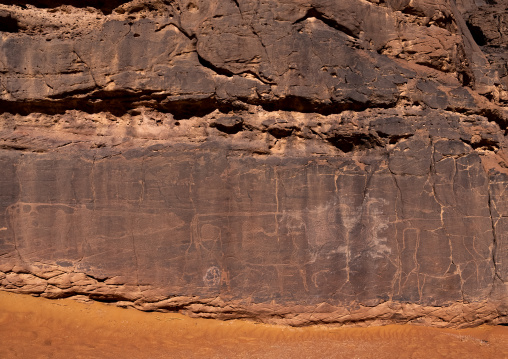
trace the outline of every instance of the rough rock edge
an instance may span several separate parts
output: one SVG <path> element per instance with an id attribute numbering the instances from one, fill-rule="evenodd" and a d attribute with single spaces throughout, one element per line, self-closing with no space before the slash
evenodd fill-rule
<path id="1" fill-rule="evenodd" d="M 162 290 L 149 286 L 125 286 L 121 283 L 115 283 L 115 278 L 94 278 L 84 273 L 70 272 L 61 267 L 55 266 L 49 271 L 46 265 L 46 271 L 41 273 L 31 273 L 22 267 L 14 268 L 10 271 L 0 272 L 1 290 L 11 292 L 29 294 L 51 299 L 70 298 L 77 300 L 92 300 L 109 303 L 124 308 L 134 308 L 142 311 L 177 312 L 193 317 L 218 319 L 222 320 L 243 319 L 270 324 L 279 324 L 297 327 L 320 324 L 362 327 L 392 324 L 410 324 L 452 328 L 464 328 L 487 324 L 495 325 L 508 324 L 508 303 L 488 301 L 474 302 L 451 302 L 441 306 L 424 306 L 419 304 L 390 301 L 381 301 L 370 306 L 353 302 L 346 306 L 334 306 L 327 303 L 322 303 L 314 306 L 294 304 L 281 305 L 274 302 L 267 304 L 250 303 L 249 300 L 228 300 L 220 297 L 202 298 L 195 296 L 169 296 L 162 294 Z M 60 282 L 56 279 L 64 275 L 72 279 L 68 283 Z"/>

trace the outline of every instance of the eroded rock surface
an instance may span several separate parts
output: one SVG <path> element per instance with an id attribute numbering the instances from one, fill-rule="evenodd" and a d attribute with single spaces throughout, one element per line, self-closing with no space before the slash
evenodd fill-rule
<path id="1" fill-rule="evenodd" d="M 54 298 L 82 296 L 146 310 L 179 311 L 206 317 L 252 319 L 298 325 L 315 323 L 372 324 L 407 322 L 446 326 L 462 326 L 508 322 L 508 213 L 506 189 L 508 185 L 506 126 L 507 122 L 506 4 L 472 0 L 342 1 L 101 1 L 87 3 L 46 1 L 21 2 L 0 0 L 0 231 L 0 288 Z"/>

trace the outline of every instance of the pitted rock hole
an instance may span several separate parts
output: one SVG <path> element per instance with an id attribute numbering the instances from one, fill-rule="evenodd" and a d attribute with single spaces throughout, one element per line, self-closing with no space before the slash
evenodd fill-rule
<path id="1" fill-rule="evenodd" d="M 4 32 L 15 33 L 19 31 L 19 29 L 18 20 L 12 17 L 11 16 L 10 14 L 6 13 L 0 12 L 0 32 Z"/>

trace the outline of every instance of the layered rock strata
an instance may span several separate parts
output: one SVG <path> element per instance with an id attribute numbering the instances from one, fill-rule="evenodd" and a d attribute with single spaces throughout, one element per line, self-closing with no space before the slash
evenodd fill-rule
<path id="1" fill-rule="evenodd" d="M 28 3 L 0 0 L 0 252 L 0 288 L 54 298 L 81 296 L 146 310 L 177 311 L 211 318 L 244 318 L 295 325 L 330 323 L 361 325 L 406 322 L 455 327 L 508 322 L 508 230 L 507 90 L 505 4 L 471 0 L 343 1 L 97 1 L 84 8 L 79 2 L 33 1 Z"/>

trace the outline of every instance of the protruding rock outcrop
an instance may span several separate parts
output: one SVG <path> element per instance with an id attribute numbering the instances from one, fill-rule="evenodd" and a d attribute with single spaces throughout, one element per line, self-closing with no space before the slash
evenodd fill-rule
<path id="1" fill-rule="evenodd" d="M 299 325 L 318 323 L 360 324 L 406 322 L 451 326 L 503 323 L 508 321 L 508 249 L 506 195 L 508 164 L 506 156 L 507 88 L 505 5 L 474 1 L 309 1 L 99 1 L 82 4 L 41 0 L 32 2 L 0 1 L 0 208 L 0 284 L 3 289 L 55 298 L 81 295 L 147 310 L 168 310 L 219 318 L 241 317 Z"/>

